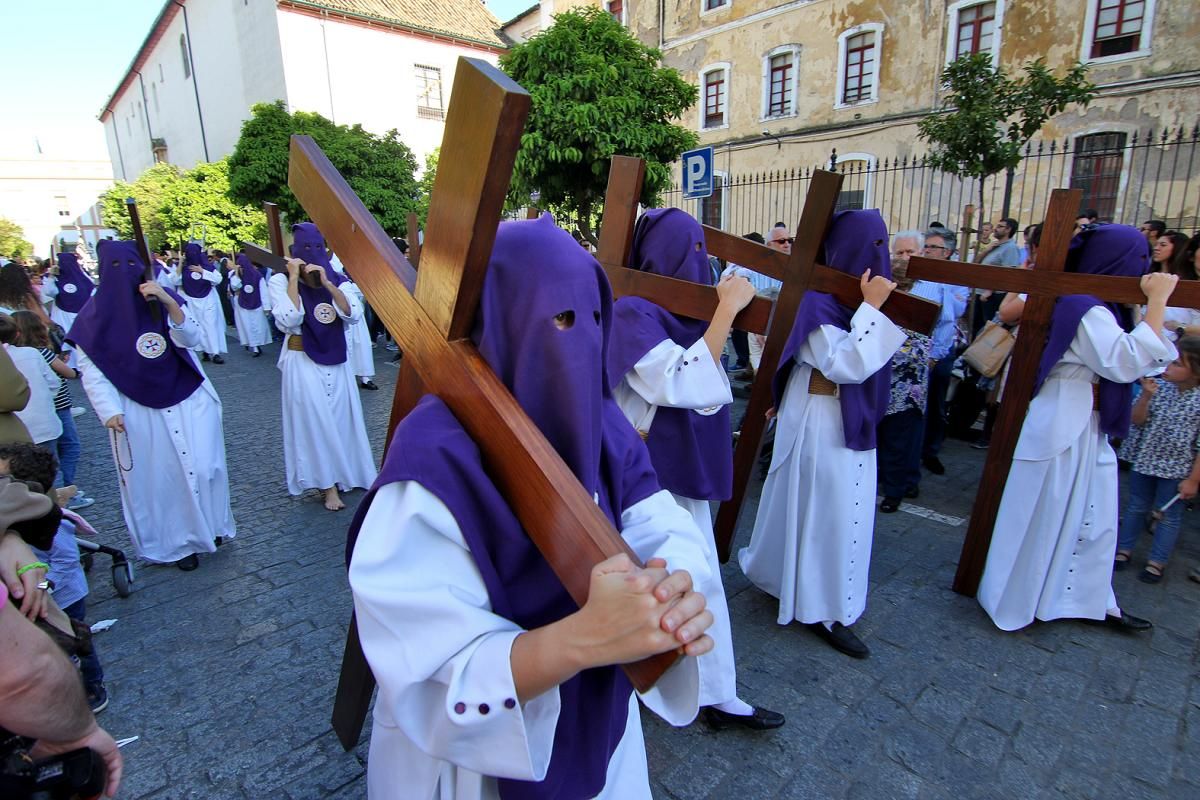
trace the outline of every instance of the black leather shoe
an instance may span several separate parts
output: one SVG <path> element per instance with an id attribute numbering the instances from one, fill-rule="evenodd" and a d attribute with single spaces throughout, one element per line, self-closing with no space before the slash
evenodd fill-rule
<path id="1" fill-rule="evenodd" d="M 933 474 L 938 475 L 943 475 L 945 472 L 945 468 L 941 461 L 935 456 L 922 457 L 922 463 L 925 468 Z"/>
<path id="2" fill-rule="evenodd" d="M 906 490 L 903 496 L 908 499 L 917 499 L 919 496 L 919 487 L 913 487 Z"/>
<path id="3" fill-rule="evenodd" d="M 1108 614 L 1103 621 L 1103 625 L 1125 632 L 1140 632 L 1149 630 L 1153 628 L 1153 624 L 1147 620 L 1130 614 L 1126 612 L 1122 612 L 1119 616 Z"/>
<path id="4" fill-rule="evenodd" d="M 879 507 L 879 510 L 884 513 L 893 513 L 899 510 L 901 502 L 901 498 L 892 496 L 885 496 Z"/>
<path id="5" fill-rule="evenodd" d="M 836 622 L 832 626 L 832 630 L 827 629 L 822 623 L 813 623 L 806 626 L 840 652 L 855 658 L 864 659 L 868 657 L 870 653 L 869 649 L 848 627 Z"/>
<path id="6" fill-rule="evenodd" d="M 378 390 L 379 387 L 372 381 L 368 380 L 368 381 L 359 383 L 359 388 L 366 390 Z"/>
<path id="7" fill-rule="evenodd" d="M 720 730 L 733 726 L 739 726 L 752 730 L 768 730 L 778 728 L 784 725 L 785 719 L 783 714 L 755 706 L 752 715 L 735 715 L 707 705 L 703 710 L 704 721 L 711 729 Z"/>
<path id="8" fill-rule="evenodd" d="M 202 362 L 209 362 L 210 358 L 209 354 L 205 353 L 202 353 L 202 359 L 201 357 Z"/>
<path id="9" fill-rule="evenodd" d="M 212 363 L 218 365 L 226 363 L 224 359 L 220 354 L 214 354 L 212 357 Z"/>
<path id="10" fill-rule="evenodd" d="M 261 357 L 262 353 L 262 351 L 260 350 L 256 350 L 252 353 L 252 357 L 255 358 Z"/>
<path id="11" fill-rule="evenodd" d="M 184 558 L 177 560 L 174 564 L 182 571 L 191 571 L 197 569 L 199 565 L 199 560 L 197 554 L 192 554 Z"/>

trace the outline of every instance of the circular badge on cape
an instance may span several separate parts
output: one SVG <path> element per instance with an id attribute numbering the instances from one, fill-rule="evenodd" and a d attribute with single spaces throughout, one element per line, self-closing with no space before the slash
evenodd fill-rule
<path id="1" fill-rule="evenodd" d="M 336 319 L 337 315 L 332 305 L 325 303 L 320 303 L 314 309 L 313 313 L 315 318 L 322 324 L 330 324 Z"/>
<path id="2" fill-rule="evenodd" d="M 189 274 L 192 278 L 197 280 L 202 279 L 203 276 L 202 273 L 193 272 L 189 272 Z"/>
<path id="3" fill-rule="evenodd" d="M 155 359 L 160 357 L 166 353 L 167 349 L 167 343 L 164 336 L 155 332 L 147 332 L 138 337 L 136 341 L 136 347 L 138 354 L 144 358 L 151 359 Z"/>
<path id="4" fill-rule="evenodd" d="M 77 292 L 77 288 L 75 284 L 71 283 L 67 283 L 62 287 L 62 291 L 68 294 L 73 294 Z"/>
<path id="5" fill-rule="evenodd" d="M 243 286 L 243 291 L 248 294 L 254 294 L 254 287 L 248 284 Z"/>

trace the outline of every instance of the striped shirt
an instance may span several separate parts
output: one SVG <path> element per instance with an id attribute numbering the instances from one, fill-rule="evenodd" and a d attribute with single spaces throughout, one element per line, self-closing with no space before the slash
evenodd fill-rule
<path id="1" fill-rule="evenodd" d="M 72 398 L 66 380 L 61 380 L 59 388 L 54 398 L 55 410 L 59 411 L 72 408 Z M 52 350 L 45 348 L 37 348 L 48 365 L 53 369 L 53 363 L 57 357 Z"/>

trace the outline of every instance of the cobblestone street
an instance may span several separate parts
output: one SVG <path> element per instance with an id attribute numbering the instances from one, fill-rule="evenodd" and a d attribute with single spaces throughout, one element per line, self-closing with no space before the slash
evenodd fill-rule
<path id="1" fill-rule="evenodd" d="M 656 798 L 835 798 L 953 800 L 988 798 L 1200 798 L 1200 652 L 1196 646 L 1200 587 L 1185 577 L 1200 556 L 1195 513 L 1188 513 L 1177 553 L 1161 585 L 1137 581 L 1149 537 L 1114 583 L 1123 607 L 1156 623 L 1149 635 L 1131 636 L 1075 622 L 1042 623 L 1012 635 L 999 632 L 976 603 L 949 590 L 984 454 L 949 440 L 944 453 L 946 476 L 925 475 L 916 509 L 878 516 L 867 611 L 856 629 L 873 650 L 870 660 L 855 661 L 837 653 L 800 626 L 775 624 L 776 601 L 750 585 L 732 560 L 725 568 L 743 699 L 787 714 L 787 726 L 773 733 L 712 732 L 699 723 L 677 731 L 643 714 Z M 363 798 L 368 727 L 356 751 L 344 754 L 328 723 L 351 605 L 343 562 L 344 534 L 363 492 L 348 494 L 346 511 L 326 512 L 317 493 L 294 499 L 285 493 L 276 343 L 254 360 L 233 341 L 225 366 L 205 365 L 224 403 L 226 440 L 237 535 L 193 572 L 138 563 L 133 595 L 119 599 L 110 580 L 108 558 L 98 555 L 90 575 L 89 622 L 112 618 L 117 624 L 96 638 L 112 700 L 99 722 L 116 738 L 140 736 L 126 748 L 122 798 Z M 100 532 L 98 541 L 133 552 L 121 518 L 117 479 L 106 433 L 90 410 L 78 420 L 84 451 L 77 481 L 97 501 L 84 515 Z M 376 352 L 378 392 L 362 391 L 369 431 L 378 458 L 397 374 L 382 346 Z M 747 542 L 755 512 L 745 508 L 738 543 Z M 82 387 L 72 383 L 76 404 L 87 405 Z"/>

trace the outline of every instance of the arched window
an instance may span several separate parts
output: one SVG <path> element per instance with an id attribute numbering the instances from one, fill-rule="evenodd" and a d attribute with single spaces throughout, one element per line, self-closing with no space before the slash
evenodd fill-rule
<path id="1" fill-rule="evenodd" d="M 874 102 L 878 101 L 878 86 L 881 44 L 884 25 L 877 23 L 868 23 L 856 26 L 842 33 L 838 38 L 839 54 L 835 108 Z"/>
<path id="2" fill-rule="evenodd" d="M 189 78 L 191 74 L 190 56 L 185 34 L 181 34 L 179 40 L 184 76 L 185 79 Z"/>
<path id="3" fill-rule="evenodd" d="M 700 111 L 700 130 L 728 127 L 727 107 L 730 67 L 728 63 L 708 65 L 700 71 L 701 96 Z"/>
<path id="4" fill-rule="evenodd" d="M 800 50 L 798 46 L 789 44 L 774 48 L 765 55 L 763 65 L 763 83 L 762 120 L 793 116 L 797 114 L 796 103 L 797 85 Z"/>

